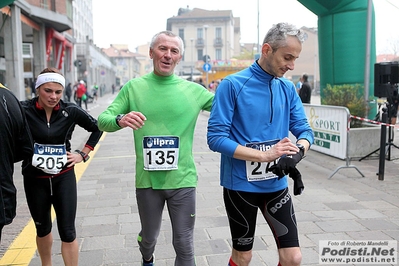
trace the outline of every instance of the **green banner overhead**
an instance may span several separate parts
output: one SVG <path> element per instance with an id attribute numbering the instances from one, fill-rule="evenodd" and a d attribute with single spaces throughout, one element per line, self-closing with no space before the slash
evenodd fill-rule
<path id="1" fill-rule="evenodd" d="M 13 3 L 15 0 L 0 0 L 0 8 L 7 6 Z"/>
<path id="2" fill-rule="evenodd" d="M 371 3 L 371 19 L 368 15 L 369 4 L 372 1 L 364 0 L 297 0 L 311 11 L 318 16 L 318 31 L 321 97 L 323 94 L 323 90 L 327 84 L 335 85 L 350 84 L 365 84 L 365 73 L 369 73 L 368 82 L 373 85 L 369 87 L 368 95 L 372 96 L 374 91 L 374 65 L 376 61 L 375 28 L 375 23 L 374 8 Z"/>

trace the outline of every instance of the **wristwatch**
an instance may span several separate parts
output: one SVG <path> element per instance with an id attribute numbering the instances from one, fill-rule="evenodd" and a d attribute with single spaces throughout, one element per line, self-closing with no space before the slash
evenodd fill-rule
<path id="1" fill-rule="evenodd" d="M 90 157 L 89 155 L 85 153 L 80 150 L 75 150 L 75 152 L 81 155 L 83 159 L 84 164 L 86 161 L 87 163 L 87 159 L 88 161 Z"/>
<path id="2" fill-rule="evenodd" d="M 303 159 L 305 156 L 305 147 L 301 144 L 297 143 L 296 146 L 300 149 L 300 153 L 301 153 Z"/>
<path id="3" fill-rule="evenodd" d="M 119 123 L 122 118 L 123 118 L 125 114 L 120 114 L 116 116 L 116 124 L 120 127 Z"/>

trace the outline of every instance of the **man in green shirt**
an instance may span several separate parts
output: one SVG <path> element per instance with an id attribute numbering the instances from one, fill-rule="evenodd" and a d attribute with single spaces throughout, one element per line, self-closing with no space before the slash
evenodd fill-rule
<path id="1" fill-rule="evenodd" d="M 151 41 L 149 53 L 150 57 L 153 61 L 154 69 L 151 73 L 131 80 L 125 84 L 113 102 L 98 118 L 99 128 L 104 131 L 111 132 L 127 127 L 133 128 L 136 157 L 136 195 L 141 225 L 141 230 L 138 237 L 139 247 L 143 257 L 143 266 L 149 266 L 153 265 L 155 245 L 160 230 L 162 218 L 162 211 L 166 202 L 171 220 L 173 231 L 173 243 L 176 254 L 175 266 L 195 266 L 193 232 L 195 220 L 195 209 L 197 174 L 192 152 L 194 130 L 199 113 L 203 110 L 210 111 L 214 95 L 206 90 L 199 84 L 182 79 L 174 74 L 174 69 L 182 58 L 184 51 L 184 44 L 180 37 L 169 31 L 163 31 L 156 34 Z"/>

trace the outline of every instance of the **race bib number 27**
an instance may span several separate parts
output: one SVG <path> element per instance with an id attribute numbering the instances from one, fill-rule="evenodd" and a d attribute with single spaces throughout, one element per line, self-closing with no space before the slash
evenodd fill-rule
<path id="1" fill-rule="evenodd" d="M 143 138 L 143 146 L 144 170 L 154 171 L 169 170 L 174 170 L 178 169 L 179 147 L 179 137 L 173 136 L 148 136 Z"/>
<path id="2" fill-rule="evenodd" d="M 269 168 L 277 162 L 263 162 L 265 163 L 258 162 L 246 161 L 246 167 L 247 179 L 249 182 L 256 181 L 261 181 L 270 179 L 275 178 L 279 177 L 273 173 L 269 171 Z M 266 151 L 270 149 L 274 145 L 279 141 L 277 140 L 272 140 L 274 141 L 260 142 L 252 143 L 248 143 L 244 146 L 251 148 L 263 151 Z"/>

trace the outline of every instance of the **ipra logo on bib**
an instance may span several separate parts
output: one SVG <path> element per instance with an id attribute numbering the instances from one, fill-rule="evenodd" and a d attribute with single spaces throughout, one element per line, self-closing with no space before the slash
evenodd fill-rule
<path id="1" fill-rule="evenodd" d="M 366 264 L 383 265 L 397 265 L 397 240 L 319 240 L 319 264 L 337 264 L 360 265 Z"/>

